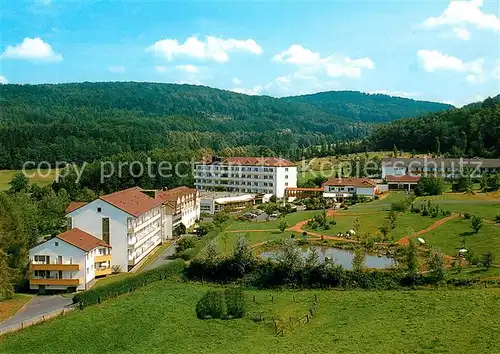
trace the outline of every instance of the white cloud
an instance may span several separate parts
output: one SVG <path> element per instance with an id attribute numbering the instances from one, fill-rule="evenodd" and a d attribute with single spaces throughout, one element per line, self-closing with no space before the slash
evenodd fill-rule
<path id="1" fill-rule="evenodd" d="M 281 76 L 276 78 L 276 82 L 284 84 L 289 83 L 291 81 L 291 77 L 289 76 Z"/>
<path id="2" fill-rule="evenodd" d="M 467 40 L 470 39 L 470 32 L 463 27 L 467 25 L 475 27 L 482 30 L 490 30 L 496 32 L 500 32 L 500 19 L 494 14 L 487 14 L 482 11 L 483 1 L 481 0 L 472 0 L 470 1 L 451 1 L 440 16 L 427 18 L 423 23 L 425 28 L 433 29 L 443 26 L 452 26 L 454 32 L 459 39 Z"/>
<path id="3" fill-rule="evenodd" d="M 441 70 L 453 71 L 467 73 L 465 80 L 471 83 L 480 83 L 486 80 L 483 67 L 484 65 L 484 58 L 479 58 L 469 62 L 465 62 L 458 58 L 444 54 L 436 50 L 419 50 L 416 55 L 421 59 L 424 69 L 429 72 L 433 72 Z"/>
<path id="4" fill-rule="evenodd" d="M 234 77 L 233 79 L 232 77 L 232 83 L 235 85 L 241 85 L 243 83 L 242 80 L 241 80 L 238 78 Z"/>
<path id="5" fill-rule="evenodd" d="M 461 39 L 462 40 L 470 40 L 471 36 L 471 34 L 467 29 L 459 27 L 455 27 L 454 29 L 453 27 L 453 32 L 457 38 Z"/>
<path id="6" fill-rule="evenodd" d="M 368 93 L 375 94 L 382 94 L 396 97 L 411 98 L 416 98 L 421 96 L 421 94 L 419 93 L 413 92 L 397 91 L 379 90 L 375 90 L 377 91 L 372 91 Z"/>
<path id="7" fill-rule="evenodd" d="M 0 84 L 8 84 L 8 81 L 4 76 L 0 75 Z"/>
<path id="8" fill-rule="evenodd" d="M 23 42 L 15 46 L 8 46 L 6 50 L 2 53 L 1 58 L 4 59 L 25 59 L 39 61 L 51 61 L 55 62 L 63 60 L 62 55 L 55 52 L 50 45 L 38 37 L 34 38 L 24 38 Z"/>
<path id="9" fill-rule="evenodd" d="M 310 65 L 315 64 L 319 62 L 321 58 L 320 54 L 312 51 L 299 45 L 293 44 L 286 50 L 274 56 L 273 60 L 277 62 L 283 62 L 291 64 L 302 65 Z"/>
<path id="10" fill-rule="evenodd" d="M 162 73 L 166 72 L 168 68 L 164 66 L 158 65 L 156 66 L 155 67 L 155 71 L 161 73 Z"/>
<path id="11" fill-rule="evenodd" d="M 257 95 L 261 94 L 264 88 L 263 86 L 257 85 L 251 88 L 233 88 L 232 90 L 233 92 L 245 94 L 250 95 Z"/>
<path id="12" fill-rule="evenodd" d="M 185 65 L 177 65 L 176 68 L 177 70 L 182 71 L 189 73 L 196 73 L 200 70 L 199 69 L 197 66 L 189 64 Z"/>
<path id="13" fill-rule="evenodd" d="M 111 72 L 114 73 L 122 73 L 126 71 L 126 67 L 124 66 L 111 66 L 107 69 Z"/>
<path id="14" fill-rule="evenodd" d="M 274 56 L 273 60 L 277 62 L 291 64 L 299 66 L 302 72 L 300 75 L 325 74 L 329 77 L 360 77 L 362 74 L 362 69 L 372 69 L 376 66 L 371 59 L 367 57 L 356 59 L 351 59 L 350 57 L 333 55 L 323 57 L 318 53 L 310 50 L 300 45 L 294 44 L 284 51 Z"/>
<path id="15" fill-rule="evenodd" d="M 203 59 L 211 59 L 223 63 L 229 60 L 228 52 L 240 51 L 247 52 L 258 55 L 262 53 L 261 47 L 252 39 L 242 40 L 217 38 L 212 36 L 207 36 L 205 41 L 200 41 L 195 35 L 186 39 L 185 43 L 180 43 L 175 39 L 166 39 L 158 41 L 145 50 L 151 52 L 156 56 L 164 57 L 168 60 L 172 60 L 177 56 L 181 55 Z"/>
<path id="16" fill-rule="evenodd" d="M 493 69 L 491 74 L 494 79 L 496 79 L 500 80 L 500 61 L 494 69 Z"/>

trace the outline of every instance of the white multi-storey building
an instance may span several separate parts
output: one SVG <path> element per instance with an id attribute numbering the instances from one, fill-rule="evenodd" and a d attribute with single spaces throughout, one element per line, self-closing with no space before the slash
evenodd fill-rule
<path id="1" fill-rule="evenodd" d="M 212 157 L 210 160 L 202 161 L 195 164 L 194 171 L 196 188 L 202 190 L 223 191 L 249 193 L 274 194 L 279 198 L 283 198 L 287 187 L 297 187 L 297 167 L 291 162 L 287 160 L 279 158 L 239 157 L 232 157 L 224 158 Z"/>
<path id="2" fill-rule="evenodd" d="M 354 196 L 354 195 L 366 197 L 370 198 L 374 198 L 379 191 L 377 184 L 375 181 L 365 178 L 330 178 L 323 184 L 324 192 L 323 197 L 334 198 L 338 200 L 343 200 Z"/>
<path id="3" fill-rule="evenodd" d="M 108 243 L 113 249 L 112 266 L 116 266 L 122 271 L 126 271 L 136 265 L 158 245 L 167 239 L 172 238 L 172 231 L 177 223 L 184 222 L 186 227 L 191 226 L 200 215 L 200 206 L 197 191 L 184 187 L 170 191 L 149 191 L 136 187 L 102 196 L 89 203 L 73 203 L 66 209 L 69 228 L 78 228 Z"/>
<path id="4" fill-rule="evenodd" d="M 96 277 L 111 274 L 111 247 L 105 242 L 79 229 L 75 228 L 63 233 L 47 241 L 32 248 L 29 253 L 30 266 L 29 273 L 30 271 L 29 281 L 31 289 L 38 290 L 42 293 L 48 290 L 63 290 L 68 289 L 72 291 L 81 290 L 85 290 L 90 282 Z"/>

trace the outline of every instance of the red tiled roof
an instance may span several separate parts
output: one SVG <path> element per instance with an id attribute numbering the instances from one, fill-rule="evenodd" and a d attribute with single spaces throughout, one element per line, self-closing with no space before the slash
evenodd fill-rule
<path id="1" fill-rule="evenodd" d="M 290 161 L 285 159 L 274 157 L 229 157 L 225 158 L 222 158 L 220 164 L 226 164 L 240 166 L 240 165 L 255 166 L 260 166 L 283 167 L 291 167 L 296 165 Z M 211 164 L 215 162 L 211 160 L 205 160 L 200 162 L 202 164 Z"/>
<path id="2" fill-rule="evenodd" d="M 89 251 L 99 246 L 104 247 L 111 248 L 111 246 L 104 241 L 95 237 L 92 235 L 77 228 L 75 228 L 64 232 L 56 236 L 58 238 L 72 245 L 85 251 Z"/>
<path id="3" fill-rule="evenodd" d="M 376 182 L 372 180 L 364 178 L 330 178 L 322 185 L 325 186 L 351 186 L 362 187 L 371 188 L 376 187 Z"/>
<path id="4" fill-rule="evenodd" d="M 69 213 L 78 209 L 88 204 L 88 202 L 71 202 L 65 210 L 66 213 Z"/>
<path id="5" fill-rule="evenodd" d="M 153 198 L 144 193 L 140 187 L 133 187 L 131 188 L 101 196 L 100 199 L 134 216 L 138 216 L 163 203 L 161 199 L 157 198 Z"/>
<path id="6" fill-rule="evenodd" d="M 197 192 L 197 190 L 193 188 L 190 188 L 183 186 L 179 187 L 177 187 L 172 189 L 163 191 L 159 191 L 156 195 L 157 200 L 158 198 L 164 201 L 176 201 L 179 196 L 185 195 L 192 194 Z"/>
<path id="7" fill-rule="evenodd" d="M 420 176 L 402 175 L 403 176 L 386 175 L 386 178 L 387 182 L 417 182 L 420 180 Z"/>
<path id="8" fill-rule="evenodd" d="M 286 187 L 285 190 L 290 191 L 316 191 L 321 192 L 324 190 L 321 188 L 306 188 L 290 187 Z"/>

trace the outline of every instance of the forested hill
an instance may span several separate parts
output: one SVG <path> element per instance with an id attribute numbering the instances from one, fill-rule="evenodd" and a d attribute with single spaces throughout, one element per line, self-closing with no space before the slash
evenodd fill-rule
<path id="1" fill-rule="evenodd" d="M 203 148 L 210 148 L 216 151 L 236 147 L 246 147 L 239 153 L 283 155 L 293 159 L 300 149 L 346 139 L 357 139 L 366 136 L 369 128 L 366 123 L 326 111 L 311 104 L 264 96 L 250 96 L 202 86 L 150 83 L 120 82 L 110 83 L 85 83 L 45 85 L 0 85 L 0 169 L 18 168 L 26 161 L 67 161 L 79 163 L 125 152 L 144 152 L 159 148 L 177 149 L 198 151 Z M 382 104 L 372 103 L 363 109 L 389 114 L 387 109 L 409 100 L 385 97 Z M 351 106 L 346 97 L 346 111 Z M 406 112 L 403 116 L 413 113 Z"/>
<path id="2" fill-rule="evenodd" d="M 329 91 L 306 95 L 281 98 L 283 100 L 296 103 L 300 102 L 312 105 L 326 112 L 356 121 L 369 122 L 386 122 L 399 119 L 419 116 L 431 112 L 447 110 L 455 107 L 451 105 L 442 103 L 423 101 L 419 101 L 411 99 L 391 96 L 382 94 L 370 94 L 354 91 Z"/>
<path id="3" fill-rule="evenodd" d="M 395 146 L 408 152 L 414 150 L 420 152 L 441 153 L 454 157 L 467 156 L 500 157 L 500 95 L 493 98 L 489 98 L 482 102 L 471 104 L 458 109 L 429 114 L 419 118 L 404 119 L 376 126 L 369 138 L 372 148 L 377 149 L 391 149 Z"/>

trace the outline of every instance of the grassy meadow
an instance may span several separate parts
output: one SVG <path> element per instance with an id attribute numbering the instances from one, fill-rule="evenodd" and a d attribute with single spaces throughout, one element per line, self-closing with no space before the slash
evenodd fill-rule
<path id="1" fill-rule="evenodd" d="M 55 180 L 56 174 L 56 169 L 49 171 L 39 171 L 42 173 L 39 173 L 35 170 L 26 170 L 26 174 L 34 176 L 29 178 L 31 185 L 35 183 L 43 186 L 44 185 L 50 184 Z M 12 179 L 17 173 L 21 172 L 21 170 L 0 170 L 0 190 L 8 190 L 10 187 L 9 183 Z"/>
<path id="2" fill-rule="evenodd" d="M 266 221 L 259 222 L 257 221 L 236 221 L 231 224 L 227 229 L 227 231 L 244 230 L 267 230 L 278 229 L 280 223 L 284 218 L 290 227 L 296 224 L 301 221 L 309 219 L 315 216 L 319 212 L 316 210 L 310 210 L 308 211 L 302 211 L 291 213 L 286 215 L 282 218 Z"/>
<path id="3" fill-rule="evenodd" d="M 433 204 L 437 204 L 444 209 L 463 214 L 468 213 L 472 215 L 476 215 L 493 221 L 497 215 L 500 215 L 500 199 L 485 193 L 472 194 L 454 193 L 446 193 L 439 196 L 432 196 L 420 197 L 415 200 L 415 205 L 419 205 L 430 200 Z"/>
<path id="4" fill-rule="evenodd" d="M 459 249 L 464 248 L 462 241 L 465 240 L 465 248 L 471 250 L 477 255 L 490 251 L 493 253 L 495 263 L 500 263 L 500 226 L 490 223 L 484 223 L 483 226 L 477 234 L 473 233 L 470 224 L 470 220 L 459 218 L 446 223 L 431 231 L 422 236 L 430 247 L 437 247 L 443 252 L 450 255 L 457 255 Z"/>
<path id="5" fill-rule="evenodd" d="M 215 286 L 162 281 L 137 291 L 106 302 L 6 336 L 0 340 L 0 353 L 242 353 L 439 353 L 500 352 L 498 337 L 500 329 L 500 289 L 479 289 L 422 291 L 331 291 L 321 290 L 247 291 L 248 311 L 246 318 L 231 320 L 198 320 L 195 314 L 195 305 L 205 291 Z M 307 313 L 315 295 L 319 297 L 316 314 L 309 322 L 299 326 L 295 321 Z M 277 321 L 278 327 L 285 329 L 283 336 L 275 336 L 273 318 Z"/>

